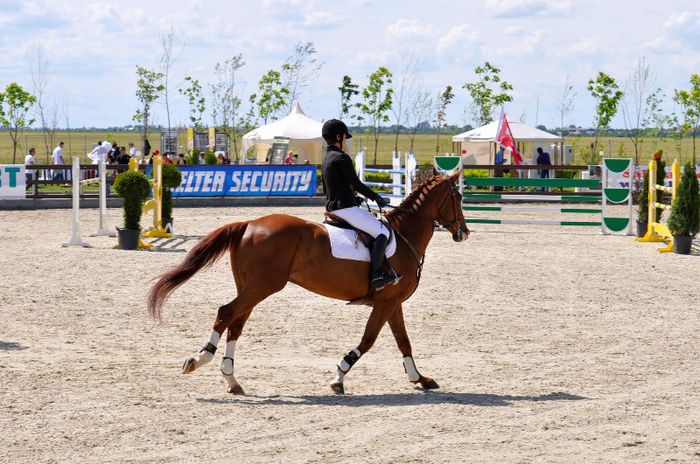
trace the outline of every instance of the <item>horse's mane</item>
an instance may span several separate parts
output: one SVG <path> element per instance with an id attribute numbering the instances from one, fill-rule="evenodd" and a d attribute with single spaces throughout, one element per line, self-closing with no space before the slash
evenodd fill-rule
<path id="1" fill-rule="evenodd" d="M 431 176 L 425 180 L 414 189 L 400 204 L 398 208 L 394 209 L 386 214 L 387 220 L 400 222 L 410 214 L 405 210 L 416 211 L 423 203 L 428 193 L 434 186 L 438 184 L 442 177 L 443 176 Z"/>

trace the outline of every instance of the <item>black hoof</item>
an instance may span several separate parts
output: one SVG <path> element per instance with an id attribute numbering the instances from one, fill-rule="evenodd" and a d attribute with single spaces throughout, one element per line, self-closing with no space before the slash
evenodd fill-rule
<path id="1" fill-rule="evenodd" d="M 335 382 L 330 385 L 334 393 L 339 394 L 345 394 L 344 389 L 344 384 L 341 382 Z"/>

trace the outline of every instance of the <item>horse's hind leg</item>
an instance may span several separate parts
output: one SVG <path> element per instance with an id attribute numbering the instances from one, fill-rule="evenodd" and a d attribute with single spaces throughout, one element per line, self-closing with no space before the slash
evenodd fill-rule
<path id="1" fill-rule="evenodd" d="M 440 387 L 432 378 L 421 375 L 416 368 L 412 355 L 412 348 L 405 327 L 402 308 L 400 307 L 392 313 L 388 320 L 391 329 L 399 349 L 403 356 L 403 362 L 404 368 L 409 380 L 413 383 L 419 383 L 425 389 L 435 389 Z"/>
<path id="2" fill-rule="evenodd" d="M 196 357 L 189 358 L 184 362 L 182 370 L 185 374 L 190 373 L 213 359 L 221 335 L 226 328 L 235 321 L 242 318 L 244 324 L 255 305 L 264 299 L 268 295 L 260 296 L 254 296 L 249 293 L 242 292 L 231 302 L 219 308 L 212 332 L 208 341 L 200 351 Z M 231 345 L 231 340 L 229 335 L 225 356 L 232 358 L 232 354 L 235 347 L 235 339 Z"/>

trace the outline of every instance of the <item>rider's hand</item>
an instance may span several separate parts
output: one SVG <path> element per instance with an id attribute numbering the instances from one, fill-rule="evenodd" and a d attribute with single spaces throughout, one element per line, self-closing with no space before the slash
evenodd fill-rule
<path id="1" fill-rule="evenodd" d="M 389 205 L 389 200 L 380 196 L 379 195 L 375 201 L 380 208 L 383 208 Z"/>

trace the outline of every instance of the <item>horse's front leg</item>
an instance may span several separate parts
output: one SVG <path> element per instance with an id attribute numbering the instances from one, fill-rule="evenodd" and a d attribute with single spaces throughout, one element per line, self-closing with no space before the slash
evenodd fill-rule
<path id="1" fill-rule="evenodd" d="M 412 356 L 412 351 L 410 341 L 407 334 L 404 321 L 402 308 L 400 305 L 391 315 L 388 320 L 391 329 L 399 349 L 403 356 L 403 363 L 405 371 L 408 376 L 409 381 L 415 384 L 420 383 L 421 387 L 425 389 L 436 389 L 440 387 L 432 378 L 421 375 L 418 371 Z"/>
<path id="2" fill-rule="evenodd" d="M 337 373 L 335 381 L 331 385 L 332 390 L 338 394 L 344 394 L 344 380 L 345 376 L 362 355 L 366 353 L 370 350 L 382 328 L 392 313 L 398 306 L 396 303 L 385 303 L 375 304 L 368 320 L 366 326 L 362 339 L 359 345 L 348 353 L 340 362 L 337 366 Z"/>

